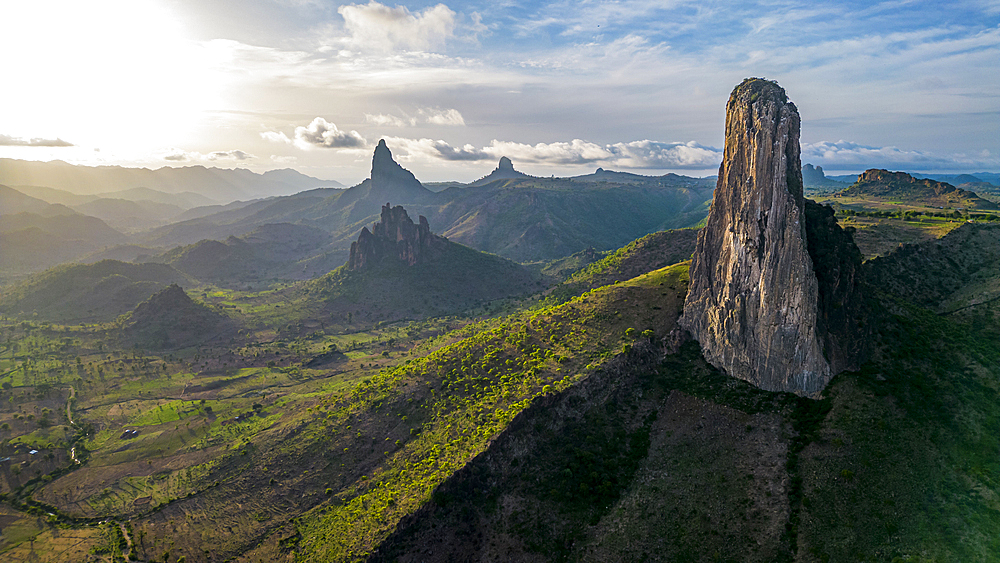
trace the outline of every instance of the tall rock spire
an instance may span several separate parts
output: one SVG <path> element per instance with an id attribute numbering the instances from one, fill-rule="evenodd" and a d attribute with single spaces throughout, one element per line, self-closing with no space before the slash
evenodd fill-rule
<path id="1" fill-rule="evenodd" d="M 380 140 L 374 152 L 372 162 L 371 179 L 373 183 L 377 185 L 396 182 L 420 184 L 412 173 L 400 166 L 393 158 L 391 153 L 384 140 Z"/>
<path id="2" fill-rule="evenodd" d="M 823 389 L 835 372 L 824 352 L 826 338 L 820 299 L 820 286 L 807 243 L 807 222 L 800 162 L 799 135 L 800 119 L 796 106 L 787 100 L 786 92 L 774 82 L 749 78 L 734 89 L 727 105 L 725 150 L 707 226 L 700 232 L 690 271 L 691 282 L 680 324 L 699 341 L 708 362 L 763 389 L 814 395 Z M 832 274 L 839 279 L 840 269 Z"/>

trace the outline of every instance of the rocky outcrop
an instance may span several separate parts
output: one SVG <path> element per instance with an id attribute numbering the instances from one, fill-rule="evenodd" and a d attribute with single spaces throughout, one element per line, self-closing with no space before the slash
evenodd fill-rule
<path id="1" fill-rule="evenodd" d="M 923 205 L 965 207 L 979 209 L 996 209 L 997 205 L 981 198 L 974 192 L 958 188 L 948 183 L 927 179 L 918 179 L 904 172 L 894 172 L 882 169 L 869 169 L 862 173 L 854 184 L 839 194 L 848 197 L 876 197 L 897 199 L 922 203 Z"/>
<path id="2" fill-rule="evenodd" d="M 707 360 L 730 374 L 769 391 L 790 391 L 805 395 L 817 395 L 838 370 L 854 365 L 851 329 L 856 309 L 845 312 L 844 318 L 833 314 L 838 302 L 851 301 L 858 293 L 860 256 L 850 237 L 821 209 L 813 214 L 818 237 L 830 245 L 822 249 L 821 265 L 817 269 L 808 244 L 806 203 L 804 199 L 799 150 L 799 114 L 777 83 L 759 79 L 748 79 L 734 89 L 727 106 L 725 150 L 707 226 L 700 232 L 690 271 L 691 283 L 680 325 L 698 339 Z"/>
<path id="3" fill-rule="evenodd" d="M 442 239 L 431 233 L 427 219 L 419 215 L 418 224 L 414 224 L 402 206 L 391 207 L 388 203 L 382 207 L 381 220 L 373 225 L 372 231 L 365 226 L 359 235 L 358 240 L 352 243 L 347 269 L 352 270 L 359 270 L 384 260 L 395 260 L 411 266 L 421 262 Z"/>
<path id="4" fill-rule="evenodd" d="M 806 163 L 802 168 L 802 172 L 803 182 L 806 187 L 827 188 L 847 187 L 845 183 L 832 180 L 826 177 L 822 167 Z"/>
<path id="5" fill-rule="evenodd" d="M 497 168 L 493 170 L 490 174 L 472 183 L 473 186 L 486 184 L 498 180 L 506 179 L 529 178 L 532 177 L 514 169 L 512 162 L 508 157 L 502 156 L 499 161 Z"/>

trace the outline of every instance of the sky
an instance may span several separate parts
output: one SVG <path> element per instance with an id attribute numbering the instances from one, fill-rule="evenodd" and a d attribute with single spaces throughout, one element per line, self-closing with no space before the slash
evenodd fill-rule
<path id="1" fill-rule="evenodd" d="M 0 0 L 0 159 L 57 160 L 86 165 L 243 167 L 257 172 L 285 168 L 352 186 L 369 176 L 373 147 L 384 138 L 396 159 L 423 181 L 470 181 L 488 174 L 505 155 L 519 170 L 539 176 L 587 174 L 601 168 L 655 175 L 671 172 L 700 177 L 717 173 L 724 141 L 725 104 L 733 87 L 746 77 L 765 77 L 781 84 L 800 111 L 802 162 L 821 166 L 831 175 L 875 167 L 926 173 L 1000 171 L 1000 0 L 859 2 L 847 0 L 805 2 L 688 0 L 395 2 L 339 2 L 311 0 Z"/>

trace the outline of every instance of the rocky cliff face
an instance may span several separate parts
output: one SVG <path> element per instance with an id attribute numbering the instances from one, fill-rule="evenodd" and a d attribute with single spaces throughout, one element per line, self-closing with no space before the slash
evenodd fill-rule
<path id="1" fill-rule="evenodd" d="M 352 243 L 347 269 L 359 270 L 386 259 L 397 260 L 411 266 L 423 260 L 430 252 L 440 239 L 431 233 L 427 219 L 419 215 L 418 224 L 414 224 L 402 206 L 391 207 L 388 203 L 382 209 L 380 221 L 374 224 L 371 232 L 367 227 L 363 228 L 357 241 Z"/>
<path id="2" fill-rule="evenodd" d="M 828 217 L 819 212 L 814 222 L 832 246 L 824 252 L 824 275 L 823 294 L 807 241 L 807 222 L 799 152 L 799 114 L 777 83 L 750 78 L 735 88 L 727 105 L 725 150 L 707 226 L 700 232 L 690 271 L 691 282 L 681 323 L 701 344 L 705 357 L 716 366 L 763 389 L 813 395 L 820 392 L 838 369 L 857 363 L 844 357 L 851 337 L 846 332 L 851 322 L 828 318 L 836 303 L 854 295 L 860 279 L 852 274 L 860 265 L 860 255 L 852 255 L 849 247 L 839 253 L 840 245 L 854 242 Z M 828 338 L 829 324 L 836 325 L 843 338 Z M 837 357 L 831 366 L 830 354 Z"/>

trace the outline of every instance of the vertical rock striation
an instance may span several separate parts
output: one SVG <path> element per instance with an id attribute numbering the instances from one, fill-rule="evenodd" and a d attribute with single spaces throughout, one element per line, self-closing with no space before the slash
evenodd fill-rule
<path id="1" fill-rule="evenodd" d="M 414 224 L 402 206 L 391 207 L 388 203 L 382 207 L 380 221 L 374 224 L 371 232 L 366 226 L 362 229 L 357 241 L 353 241 L 347 266 L 348 270 L 358 270 L 385 259 L 397 260 L 411 266 L 421 261 L 429 252 L 437 237 L 431 233 L 427 219 L 423 216 L 419 216 L 419 224 Z"/>
<path id="2" fill-rule="evenodd" d="M 726 372 L 764 389 L 814 395 L 820 392 L 838 369 L 853 365 L 849 318 L 829 314 L 842 301 L 856 295 L 861 258 L 850 236 L 819 210 L 813 222 L 822 230 L 818 237 L 832 245 L 822 254 L 835 260 L 820 265 L 825 277 L 822 290 L 807 242 L 807 222 L 799 152 L 799 112 L 776 83 L 760 79 L 748 79 L 734 89 L 727 105 L 725 150 L 707 226 L 700 232 L 690 271 L 691 283 L 680 325 L 700 342 L 706 359 Z M 835 335 L 827 334 L 831 324 L 839 330 Z M 829 353 L 837 357 L 832 367 Z"/>

